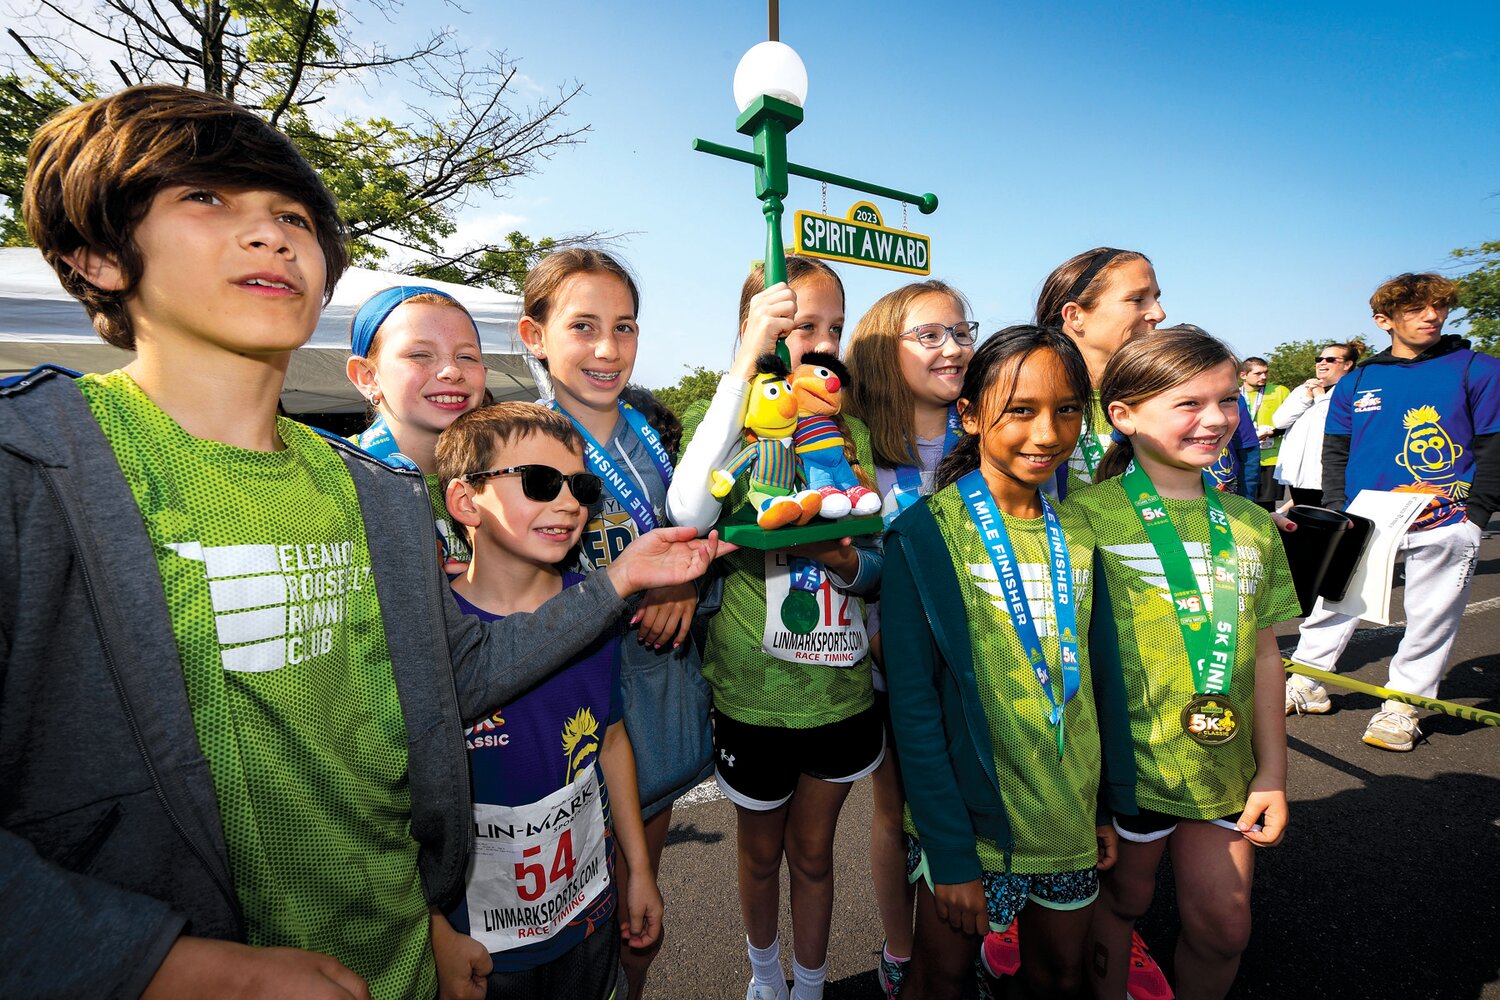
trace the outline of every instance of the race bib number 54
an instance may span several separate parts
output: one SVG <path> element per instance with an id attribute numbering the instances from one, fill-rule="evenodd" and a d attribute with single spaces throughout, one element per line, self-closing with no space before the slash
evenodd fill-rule
<path id="1" fill-rule="evenodd" d="M 474 810 L 476 837 L 472 874 L 466 891 L 471 934 L 494 953 L 548 939 L 557 933 L 610 884 L 605 849 L 605 825 L 596 768 L 591 767 L 573 783 L 544 798 L 526 805 L 512 807 L 475 803 Z"/>

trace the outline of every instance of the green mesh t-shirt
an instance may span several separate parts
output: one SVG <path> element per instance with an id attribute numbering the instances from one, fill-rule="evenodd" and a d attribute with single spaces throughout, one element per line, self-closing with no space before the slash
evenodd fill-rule
<path id="1" fill-rule="evenodd" d="M 1234 740 L 1215 746 L 1202 746 L 1184 734 L 1180 713 L 1195 693 L 1192 672 L 1161 564 L 1118 476 L 1079 492 L 1070 499 L 1088 517 L 1101 555 L 1118 632 L 1127 704 L 1137 767 L 1136 797 L 1139 807 L 1181 817 L 1208 820 L 1240 813 L 1257 768 L 1253 746 L 1256 633 L 1300 614 L 1284 550 L 1268 513 L 1240 495 L 1218 493 L 1237 547 L 1239 567 L 1239 607 L 1235 661 L 1228 695 L 1239 713 L 1240 733 Z M 1207 608 L 1212 608 L 1211 563 L 1206 499 L 1164 499 L 1165 510 L 1184 543 Z"/>
<path id="2" fill-rule="evenodd" d="M 437 532 L 442 542 L 442 556 L 445 572 L 452 574 L 464 572 L 473 557 L 465 526 L 455 523 L 446 505 L 446 495 L 439 477 L 435 473 L 424 477 Z"/>
<path id="3" fill-rule="evenodd" d="M 714 709 L 744 724 L 802 729 L 827 725 L 846 719 L 874 706 L 870 659 L 863 645 L 864 600 L 827 586 L 817 595 L 820 613 L 831 625 L 858 623 L 861 643 L 857 654 L 831 649 L 824 654 L 831 662 L 792 662 L 766 653 L 762 644 L 767 631 L 767 565 L 778 556 L 751 549 L 741 549 L 717 560 L 725 577 L 721 609 L 709 620 L 702 670 L 712 689 Z M 867 429 L 857 419 L 844 418 L 863 468 L 874 469 Z M 685 452 L 707 408 L 707 402 L 698 402 L 684 413 L 682 447 Z M 722 509 L 729 512 L 744 502 L 748 489 L 748 477 L 741 477 L 725 501 Z M 842 656 L 848 656 L 848 662 L 830 663 Z"/>
<path id="4" fill-rule="evenodd" d="M 417 870 L 417 846 L 411 836 L 406 737 L 354 485 L 341 459 L 310 428 L 286 419 L 277 420 L 283 451 L 259 453 L 192 437 L 149 399 L 127 374 L 119 371 L 78 382 L 136 498 L 157 558 L 199 743 L 209 762 L 237 894 L 253 945 L 295 947 L 332 955 L 366 979 L 375 997 L 432 996 L 436 991 L 428 912 Z"/>
<path id="5" fill-rule="evenodd" d="M 1101 405 L 1099 392 L 1096 388 L 1091 395 L 1091 403 L 1082 434 L 1092 434 L 1099 443 L 1102 456 L 1110 448 L 1113 429 Z M 1078 444 L 1066 463 L 1067 487 L 1067 496 L 1071 497 L 1074 492 L 1093 484 L 1093 475 L 1088 465 L 1081 436 Z"/>
<path id="6" fill-rule="evenodd" d="M 989 732 L 1003 802 L 1015 840 L 1009 872 L 1017 874 L 1050 874 L 1092 868 L 1098 861 L 1095 828 L 1100 768 L 1100 743 L 1090 675 L 1087 641 L 1080 640 L 1080 687 L 1064 709 L 1065 753 L 1058 761 L 1055 730 L 1047 719 L 1051 709 L 1015 630 L 993 562 L 955 483 L 934 494 L 927 504 L 947 545 L 964 602 L 979 692 Z M 1051 674 L 1054 697 L 1061 701 L 1063 689 L 1048 543 L 1044 518 L 1024 519 L 1001 513 Z M 1089 619 L 1094 539 L 1086 520 L 1067 503 L 1056 507 L 1072 562 L 1077 620 L 1085 628 Z M 984 871 L 1006 873 L 1002 848 L 982 837 L 977 839 L 977 852 Z M 907 831 L 918 834 L 907 811 Z"/>

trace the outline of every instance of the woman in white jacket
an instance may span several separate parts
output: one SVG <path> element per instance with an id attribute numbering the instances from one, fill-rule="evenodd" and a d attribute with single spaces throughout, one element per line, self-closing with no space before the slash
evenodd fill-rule
<path id="1" fill-rule="evenodd" d="M 1286 431 L 1275 470 L 1275 479 L 1289 486 L 1294 504 L 1321 506 L 1322 456 L 1325 423 L 1333 386 L 1354 368 L 1362 350 L 1360 345 L 1353 343 L 1330 343 L 1320 348 L 1315 363 L 1315 376 L 1302 384 L 1278 407 L 1272 419 L 1275 429 Z"/>

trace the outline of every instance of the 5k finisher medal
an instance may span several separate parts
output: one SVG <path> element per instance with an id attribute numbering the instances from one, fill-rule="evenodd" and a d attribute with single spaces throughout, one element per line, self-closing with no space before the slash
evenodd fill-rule
<path id="1" fill-rule="evenodd" d="M 1211 484 L 1205 483 L 1212 563 L 1212 616 L 1204 609 L 1204 599 L 1182 541 L 1149 477 L 1132 461 L 1122 478 L 1122 485 L 1135 510 L 1161 563 L 1191 665 L 1196 695 L 1181 712 L 1185 735 L 1204 746 L 1227 743 L 1238 730 L 1237 712 L 1227 696 L 1236 655 L 1238 606 L 1238 558 L 1229 522 Z"/>

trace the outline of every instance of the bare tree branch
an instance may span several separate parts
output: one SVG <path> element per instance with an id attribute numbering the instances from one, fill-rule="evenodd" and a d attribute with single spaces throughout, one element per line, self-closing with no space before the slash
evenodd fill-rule
<path id="1" fill-rule="evenodd" d="M 295 94 L 305 67 L 304 61 L 316 21 L 320 0 L 312 0 L 312 4 L 305 18 L 305 27 L 299 39 L 297 53 L 292 78 L 286 87 L 282 100 L 268 118 L 273 127 L 278 125 L 282 115 L 286 112 Z"/>

